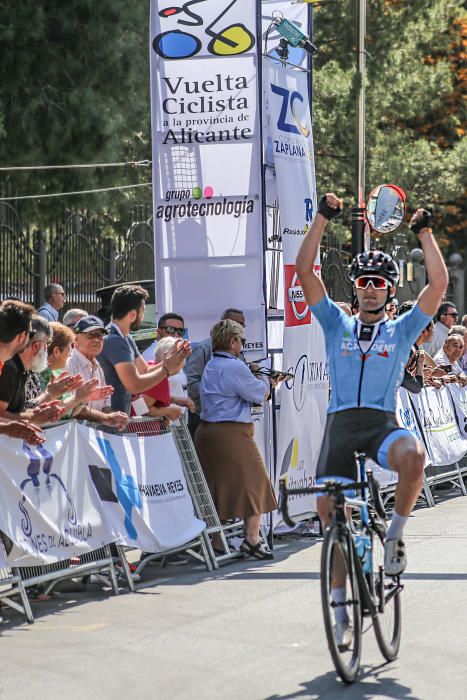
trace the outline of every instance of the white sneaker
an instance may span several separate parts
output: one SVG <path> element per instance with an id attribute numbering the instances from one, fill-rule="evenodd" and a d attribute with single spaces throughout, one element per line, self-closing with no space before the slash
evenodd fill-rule
<path id="1" fill-rule="evenodd" d="M 401 540 L 390 539 L 385 541 L 384 548 L 384 565 L 385 573 L 389 576 L 396 576 L 402 574 L 406 567 L 407 563 L 407 559 L 405 549 L 405 543 Z"/>
<path id="2" fill-rule="evenodd" d="M 353 637 L 353 628 L 349 621 L 345 622 L 339 622 L 334 625 L 334 635 L 339 651 L 346 651 L 350 647 Z"/>

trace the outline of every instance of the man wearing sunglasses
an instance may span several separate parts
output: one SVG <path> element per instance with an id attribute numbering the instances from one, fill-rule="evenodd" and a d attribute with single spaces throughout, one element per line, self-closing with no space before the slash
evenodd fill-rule
<path id="1" fill-rule="evenodd" d="M 433 340 L 425 345 L 426 350 L 432 358 L 441 350 L 448 336 L 450 330 L 458 321 L 459 316 L 456 307 L 451 302 L 443 302 L 439 307 L 436 314 L 436 322 L 434 328 Z"/>
<path id="2" fill-rule="evenodd" d="M 187 329 L 185 327 L 184 320 L 182 316 L 176 313 L 171 312 L 162 315 L 158 321 L 158 326 L 156 335 L 156 339 L 142 354 L 143 359 L 147 362 L 153 362 L 158 341 L 166 337 L 181 338 L 181 339 L 186 338 Z"/>
<path id="3" fill-rule="evenodd" d="M 355 257 L 348 272 L 359 304 L 359 313 L 350 319 L 328 296 L 322 280 L 314 271 L 313 266 L 327 222 L 341 213 L 342 201 L 333 194 L 327 194 L 320 201 L 317 213 L 304 239 L 296 261 L 297 272 L 306 300 L 324 332 L 331 378 L 331 396 L 326 427 L 317 469 L 317 477 L 335 477 L 352 480 L 356 477 L 354 451 L 363 451 L 383 467 L 396 471 L 399 477 L 396 490 L 395 509 L 385 544 L 385 571 L 392 576 L 402 573 L 406 565 L 405 547 L 402 539 L 403 529 L 419 494 L 423 481 L 424 449 L 412 434 L 398 425 L 395 416 L 396 389 L 400 386 L 412 345 L 435 314 L 448 283 L 448 274 L 442 256 L 428 223 L 428 213 L 419 208 L 412 218 L 410 226 L 421 242 L 425 258 L 428 282 L 413 308 L 407 313 L 393 320 L 386 317 L 385 308 L 394 296 L 399 278 L 398 266 L 389 255 L 377 250 L 361 253 Z M 318 511 L 324 526 L 329 522 L 329 504 L 326 496 L 318 498 Z M 336 602 L 346 593 L 337 585 Z"/>

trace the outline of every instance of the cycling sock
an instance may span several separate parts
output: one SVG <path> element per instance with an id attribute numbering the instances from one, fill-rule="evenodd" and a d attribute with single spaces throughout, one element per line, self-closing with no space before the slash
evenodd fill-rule
<path id="1" fill-rule="evenodd" d="M 398 540 L 402 539 L 403 535 L 403 531 L 406 524 L 408 520 L 409 516 L 403 516 L 399 515 L 395 510 L 392 516 L 390 525 L 387 531 L 386 538 L 388 540 Z"/>
<path id="2" fill-rule="evenodd" d="M 346 587 L 339 587 L 337 588 L 332 588 L 331 592 L 332 596 L 332 601 L 335 603 L 344 603 L 346 599 Z M 340 606 L 335 608 L 335 619 L 336 623 L 348 623 L 348 615 L 346 607 L 342 605 L 338 605 Z"/>

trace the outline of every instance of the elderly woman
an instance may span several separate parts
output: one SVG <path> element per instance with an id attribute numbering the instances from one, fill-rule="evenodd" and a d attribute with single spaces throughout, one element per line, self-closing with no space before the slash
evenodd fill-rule
<path id="1" fill-rule="evenodd" d="M 449 334 L 445 341 L 442 349 L 433 358 L 437 365 L 444 367 L 446 367 L 446 371 L 448 371 L 457 377 L 458 382 L 463 385 L 467 384 L 467 379 L 459 362 L 464 352 L 464 340 L 462 336 L 457 334 Z"/>
<path id="2" fill-rule="evenodd" d="M 240 548 L 244 553 L 257 559 L 273 559 L 272 553 L 262 547 L 260 540 L 260 529 L 261 515 L 276 509 L 277 503 L 262 459 L 254 439 L 251 404 L 260 404 L 269 396 L 271 388 L 276 382 L 270 378 L 254 376 L 247 365 L 239 358 L 245 341 L 243 326 L 231 320 L 221 320 L 211 329 L 212 357 L 205 367 L 200 386 L 201 409 L 201 422 L 195 434 L 195 445 L 221 521 L 236 518 L 243 518 L 245 522 L 245 538 Z"/>

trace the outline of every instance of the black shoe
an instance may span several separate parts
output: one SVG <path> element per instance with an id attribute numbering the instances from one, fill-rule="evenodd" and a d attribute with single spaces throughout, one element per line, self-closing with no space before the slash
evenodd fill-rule
<path id="1" fill-rule="evenodd" d="M 273 553 L 267 549 L 263 549 L 261 541 L 255 545 L 253 545 L 245 539 L 241 545 L 240 550 L 245 554 L 259 560 L 273 560 Z"/>

